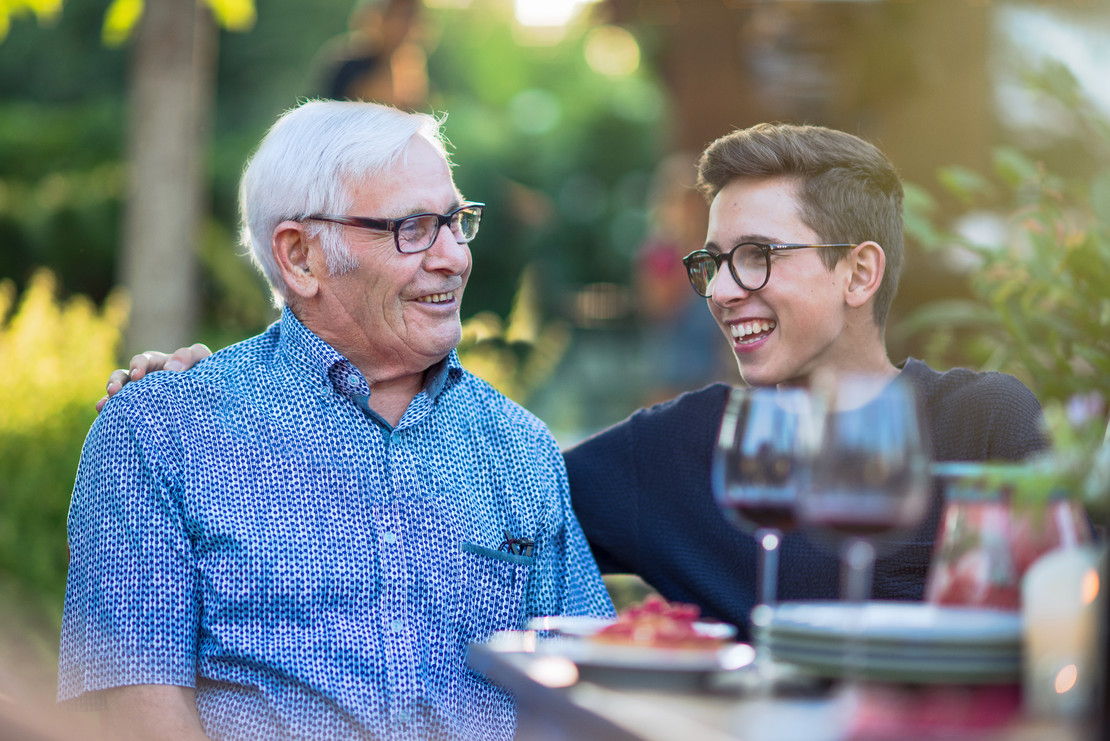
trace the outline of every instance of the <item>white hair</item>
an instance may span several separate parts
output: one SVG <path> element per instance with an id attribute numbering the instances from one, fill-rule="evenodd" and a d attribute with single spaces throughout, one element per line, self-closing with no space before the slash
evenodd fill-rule
<path id="1" fill-rule="evenodd" d="M 246 167 L 240 183 L 240 205 L 243 245 L 251 251 L 252 259 L 270 283 L 277 306 L 285 303 L 288 289 L 271 251 L 271 239 L 277 225 L 286 220 L 302 220 L 314 213 L 346 214 L 353 202 L 352 187 L 387 170 L 401 157 L 414 136 L 422 136 L 447 159 L 446 147 L 441 128 L 442 120 L 426 114 L 411 113 L 375 103 L 311 100 L 285 112 L 270 129 Z M 356 265 L 338 226 L 321 222 L 305 222 L 308 238 L 319 236 L 329 270 L 342 274 Z"/>

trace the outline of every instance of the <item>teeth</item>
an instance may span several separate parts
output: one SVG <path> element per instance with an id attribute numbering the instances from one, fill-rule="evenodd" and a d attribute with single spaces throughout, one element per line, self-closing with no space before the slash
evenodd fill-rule
<path id="1" fill-rule="evenodd" d="M 731 332 L 733 337 L 737 339 L 761 333 L 769 332 L 777 326 L 776 322 L 769 320 L 757 320 L 731 325 Z"/>
<path id="2" fill-rule="evenodd" d="M 417 301 L 427 303 L 439 303 L 448 301 L 453 298 L 453 293 L 439 293 L 437 294 L 432 294 L 418 298 Z"/>

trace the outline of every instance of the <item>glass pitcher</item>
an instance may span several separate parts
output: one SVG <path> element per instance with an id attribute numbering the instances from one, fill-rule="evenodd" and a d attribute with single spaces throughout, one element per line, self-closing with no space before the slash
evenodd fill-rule
<path id="1" fill-rule="evenodd" d="M 1018 499 L 1014 495 L 1017 479 L 1026 469 L 1019 463 L 944 463 L 933 466 L 933 473 L 945 482 L 946 499 L 926 586 L 925 600 L 934 604 L 980 607 L 1014 611 L 1021 608 L 1021 578 L 1034 561 L 1049 551 L 1092 542 L 1093 532 L 1089 520 L 1080 503 L 1060 492 L 1046 492 L 1043 497 Z"/>

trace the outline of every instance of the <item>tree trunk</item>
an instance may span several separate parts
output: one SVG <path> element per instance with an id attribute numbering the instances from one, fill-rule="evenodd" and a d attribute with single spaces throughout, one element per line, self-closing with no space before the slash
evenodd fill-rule
<path id="1" fill-rule="evenodd" d="M 212 101 L 216 29 L 206 5 L 191 0 L 147 0 L 131 57 L 129 146 L 130 166 L 121 279 L 131 295 L 131 317 L 125 345 L 126 355 L 150 348 L 175 348 L 195 341 L 199 303 L 197 257 L 206 188 L 204 177 L 205 130 Z"/>

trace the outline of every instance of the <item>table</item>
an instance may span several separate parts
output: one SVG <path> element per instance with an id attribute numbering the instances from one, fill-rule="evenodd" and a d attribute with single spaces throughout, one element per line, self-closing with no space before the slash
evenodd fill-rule
<path id="1" fill-rule="evenodd" d="M 838 691 L 835 686 L 800 697 L 758 697 L 729 691 L 728 676 L 707 687 L 704 682 L 690 682 L 685 685 L 617 682 L 550 661 L 551 657 L 536 653 L 496 650 L 485 644 L 471 645 L 468 661 L 472 668 L 513 693 L 518 703 L 520 741 L 737 741 L 845 741 L 849 739 L 919 741 L 920 726 L 908 731 L 890 725 L 900 706 L 920 715 L 916 692 L 903 687 L 862 686 L 858 691 Z M 1019 717 L 1011 722 L 971 729 L 961 735 L 952 735 L 951 729 L 933 738 L 985 741 L 1083 741 L 1091 737 L 1085 729 L 1033 722 Z M 953 688 L 951 696 L 967 707 L 978 702 L 961 688 Z M 928 690 L 923 701 L 937 703 L 937 690 Z M 992 693 L 991 688 L 966 690 Z M 1005 698 L 1007 689 L 998 689 Z"/>

